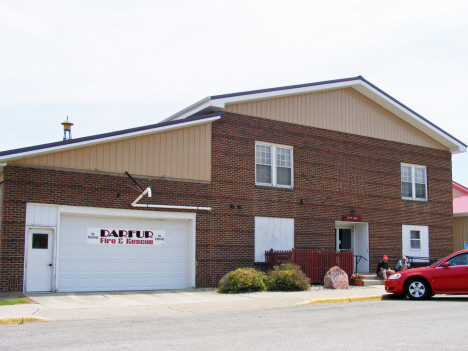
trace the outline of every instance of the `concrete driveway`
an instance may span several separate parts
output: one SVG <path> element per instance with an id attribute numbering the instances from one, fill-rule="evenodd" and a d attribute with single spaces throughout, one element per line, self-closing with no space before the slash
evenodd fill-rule
<path id="1" fill-rule="evenodd" d="M 333 290 L 320 287 L 313 288 L 309 291 L 297 292 L 265 292 L 242 294 L 219 294 L 213 289 L 199 289 L 160 291 L 109 292 L 26 294 L 36 303 L 30 305 L 0 306 L 0 318 L 19 316 L 49 320 L 74 320 L 108 318 L 119 318 L 158 315 L 170 315 L 188 313 L 213 313 L 223 311 L 263 309 L 295 306 L 304 301 L 326 302 L 341 301 L 352 301 L 348 299 L 374 299 L 386 294 L 382 285 L 374 287 L 351 287 L 345 290 Z"/>

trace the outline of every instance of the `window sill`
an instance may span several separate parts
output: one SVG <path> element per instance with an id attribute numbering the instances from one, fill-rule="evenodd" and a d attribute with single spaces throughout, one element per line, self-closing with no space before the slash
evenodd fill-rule
<path id="1" fill-rule="evenodd" d="M 404 201 L 410 201 L 422 203 L 426 203 L 429 201 L 426 199 L 420 199 L 404 198 L 400 198 Z"/>
<path id="2" fill-rule="evenodd" d="M 288 191 L 294 191 L 294 188 L 292 187 L 280 187 L 276 186 L 260 185 L 256 184 L 255 187 L 257 189 L 271 190 Z"/>

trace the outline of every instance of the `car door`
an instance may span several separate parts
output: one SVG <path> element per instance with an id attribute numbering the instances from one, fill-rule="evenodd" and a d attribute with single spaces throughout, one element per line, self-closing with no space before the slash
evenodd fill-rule
<path id="1" fill-rule="evenodd" d="M 463 253 L 450 258 L 446 261 L 449 265 L 443 268 L 441 263 L 434 271 L 434 284 L 437 292 L 468 292 L 468 253 Z"/>

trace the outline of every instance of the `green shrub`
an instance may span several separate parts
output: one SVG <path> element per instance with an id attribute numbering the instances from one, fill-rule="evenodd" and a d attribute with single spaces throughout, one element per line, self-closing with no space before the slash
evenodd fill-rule
<path id="1" fill-rule="evenodd" d="M 286 263 L 279 266 L 274 266 L 273 270 L 267 272 L 268 276 L 267 284 L 268 290 L 275 291 L 295 291 L 310 290 L 310 279 L 301 271 L 300 267 L 294 264 L 290 263 Z"/>
<path id="2" fill-rule="evenodd" d="M 265 281 L 267 277 L 266 277 L 265 273 L 257 271 L 252 268 L 241 268 L 230 272 L 223 277 L 220 281 L 219 285 L 218 292 L 223 293 L 238 293 L 247 292 L 262 291 L 266 290 L 266 285 Z"/>

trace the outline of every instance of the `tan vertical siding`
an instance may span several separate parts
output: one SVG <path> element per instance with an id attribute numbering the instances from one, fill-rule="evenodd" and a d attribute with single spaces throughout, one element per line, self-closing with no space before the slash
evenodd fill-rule
<path id="1" fill-rule="evenodd" d="M 468 242 L 468 216 L 464 216 L 466 217 L 454 217 L 453 221 L 454 235 L 454 251 L 463 250 L 464 248 L 464 242 Z"/>
<path id="2" fill-rule="evenodd" d="M 225 111 L 303 125 L 327 129 L 370 137 L 445 150 L 449 149 L 411 125 L 405 122 L 352 88 L 345 88 L 333 90 L 257 101 L 227 105 Z"/>
<path id="3" fill-rule="evenodd" d="M 11 163 L 29 164 L 56 167 L 122 173 L 126 171 L 135 175 L 145 175 L 181 179 L 211 181 L 211 123 L 162 132 L 95 145 L 33 157 L 24 158 Z"/>
<path id="4" fill-rule="evenodd" d="M 0 173 L 0 182 L 2 182 L 4 178 L 4 173 L 2 173 L 4 172 Z"/>

